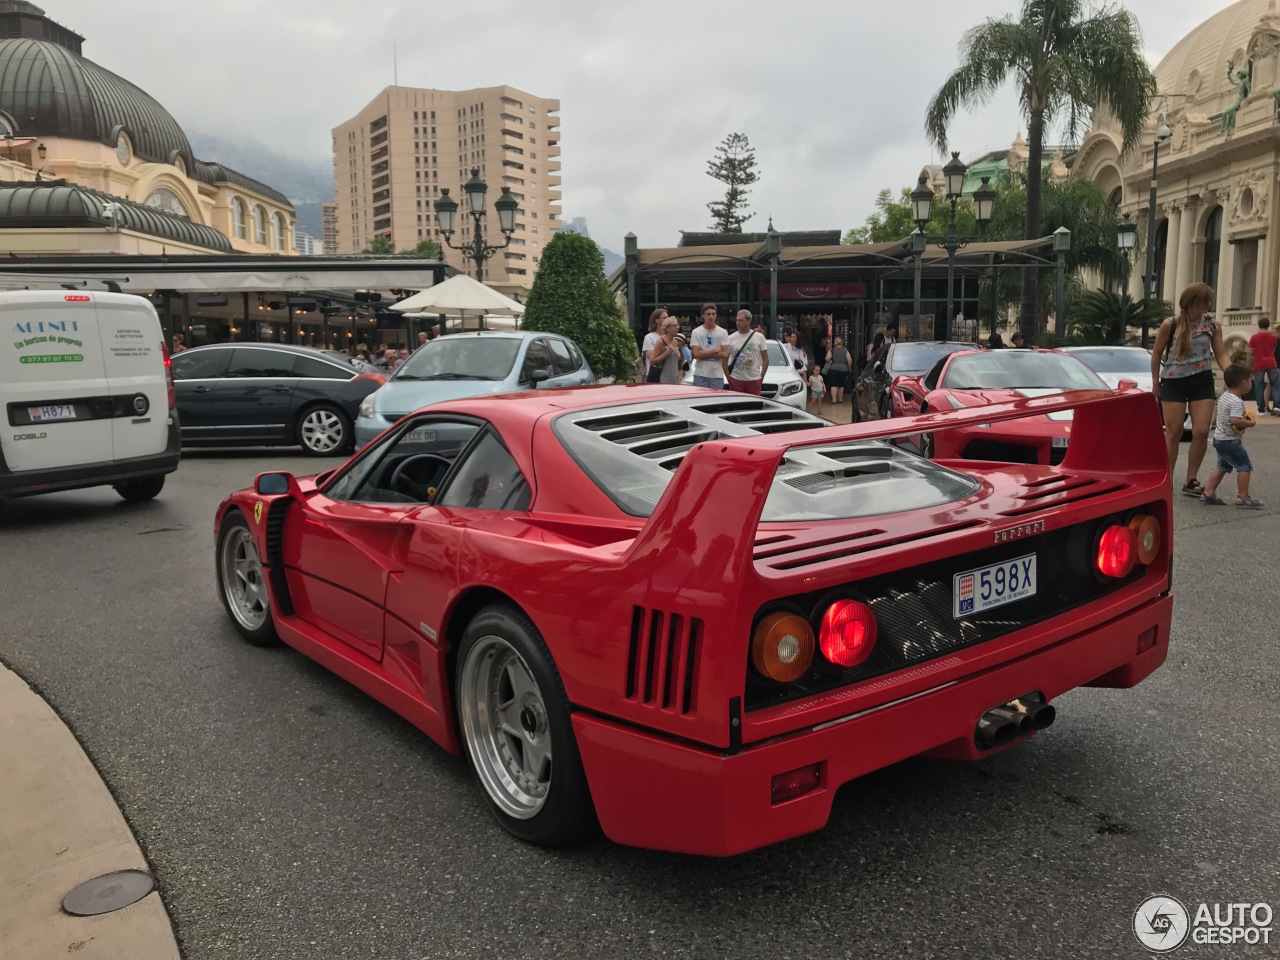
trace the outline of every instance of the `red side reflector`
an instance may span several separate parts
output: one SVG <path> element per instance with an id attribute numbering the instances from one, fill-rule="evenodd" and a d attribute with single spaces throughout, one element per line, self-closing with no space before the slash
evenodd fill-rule
<path id="1" fill-rule="evenodd" d="M 89 302 L 92 298 L 87 295 L 66 295 L 63 300 L 70 302 Z"/>
<path id="2" fill-rule="evenodd" d="M 771 803 L 775 805 L 804 795 L 816 789 L 821 785 L 823 762 L 819 762 L 773 777 L 771 787 Z"/>
<path id="3" fill-rule="evenodd" d="M 1153 627 L 1140 634 L 1137 640 L 1137 653 L 1142 653 L 1153 648 L 1156 644 L 1157 640 L 1157 628 Z"/>

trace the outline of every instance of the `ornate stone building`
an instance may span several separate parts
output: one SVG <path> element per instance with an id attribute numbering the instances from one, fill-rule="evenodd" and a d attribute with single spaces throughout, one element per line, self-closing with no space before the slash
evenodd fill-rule
<path id="1" fill-rule="evenodd" d="M 148 93 L 81 55 L 84 38 L 49 18 L 42 9 L 25 0 L 0 0 L 0 241 L 11 255 L 212 253 L 294 255 L 295 208 L 281 192 L 221 164 L 196 158 L 186 135 L 175 119 Z"/>
<path id="2" fill-rule="evenodd" d="M 1156 68 L 1158 98 L 1139 145 L 1122 157 L 1118 128 L 1111 117 L 1100 111 L 1072 166 L 1101 185 L 1145 233 L 1157 132 L 1166 124 L 1170 136 L 1159 146 L 1154 288 L 1156 294 L 1175 303 L 1180 291 L 1193 282 L 1204 281 L 1216 290 L 1215 309 L 1232 350 L 1239 355 L 1262 314 L 1277 319 L 1280 293 L 1280 208 L 1275 199 L 1280 180 L 1280 15 L 1275 0 L 1240 0 L 1209 18 L 1173 47 Z M 1141 296 L 1146 257 L 1144 243 L 1135 253 L 1131 294 Z"/>

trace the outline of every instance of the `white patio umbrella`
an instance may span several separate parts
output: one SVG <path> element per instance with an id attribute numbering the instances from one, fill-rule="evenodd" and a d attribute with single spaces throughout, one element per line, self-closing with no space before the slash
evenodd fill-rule
<path id="1" fill-rule="evenodd" d="M 479 317 L 483 328 L 485 316 L 497 316 L 518 317 L 524 313 L 524 305 L 463 274 L 458 274 L 449 279 L 411 296 L 393 305 L 390 309 L 409 315 L 440 315 L 463 318 L 464 322 L 467 316 Z"/>

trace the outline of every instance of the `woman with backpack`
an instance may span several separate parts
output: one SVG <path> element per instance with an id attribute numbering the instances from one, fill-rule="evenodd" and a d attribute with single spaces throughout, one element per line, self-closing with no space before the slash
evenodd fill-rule
<path id="1" fill-rule="evenodd" d="M 1186 480 L 1180 489 L 1188 496 L 1201 497 L 1205 491 L 1197 476 L 1206 453 L 1216 400 L 1216 388 L 1212 366 L 1215 362 L 1224 372 L 1230 363 L 1220 328 L 1210 313 L 1214 292 L 1206 283 L 1194 283 L 1185 288 L 1179 298 L 1177 315 L 1163 321 L 1157 333 L 1151 356 L 1152 382 L 1162 409 L 1166 442 L 1171 470 L 1175 467 L 1186 415 L 1189 409 L 1192 426 L 1192 438 L 1189 446 Z"/>

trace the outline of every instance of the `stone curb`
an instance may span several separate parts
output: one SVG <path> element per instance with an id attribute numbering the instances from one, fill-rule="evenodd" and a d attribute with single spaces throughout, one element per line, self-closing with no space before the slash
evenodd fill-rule
<path id="1" fill-rule="evenodd" d="M 48 704 L 11 671 L 0 664 L 0 785 L 0 887 L 6 894 L 0 901 L 0 939 L 4 956 L 29 960 L 75 957 L 79 960 L 178 960 L 180 954 L 172 927 L 158 891 L 116 912 L 84 917 L 63 912 L 62 899 L 80 883 L 125 868 L 151 872 L 144 856 L 109 790 L 69 729 Z"/>

